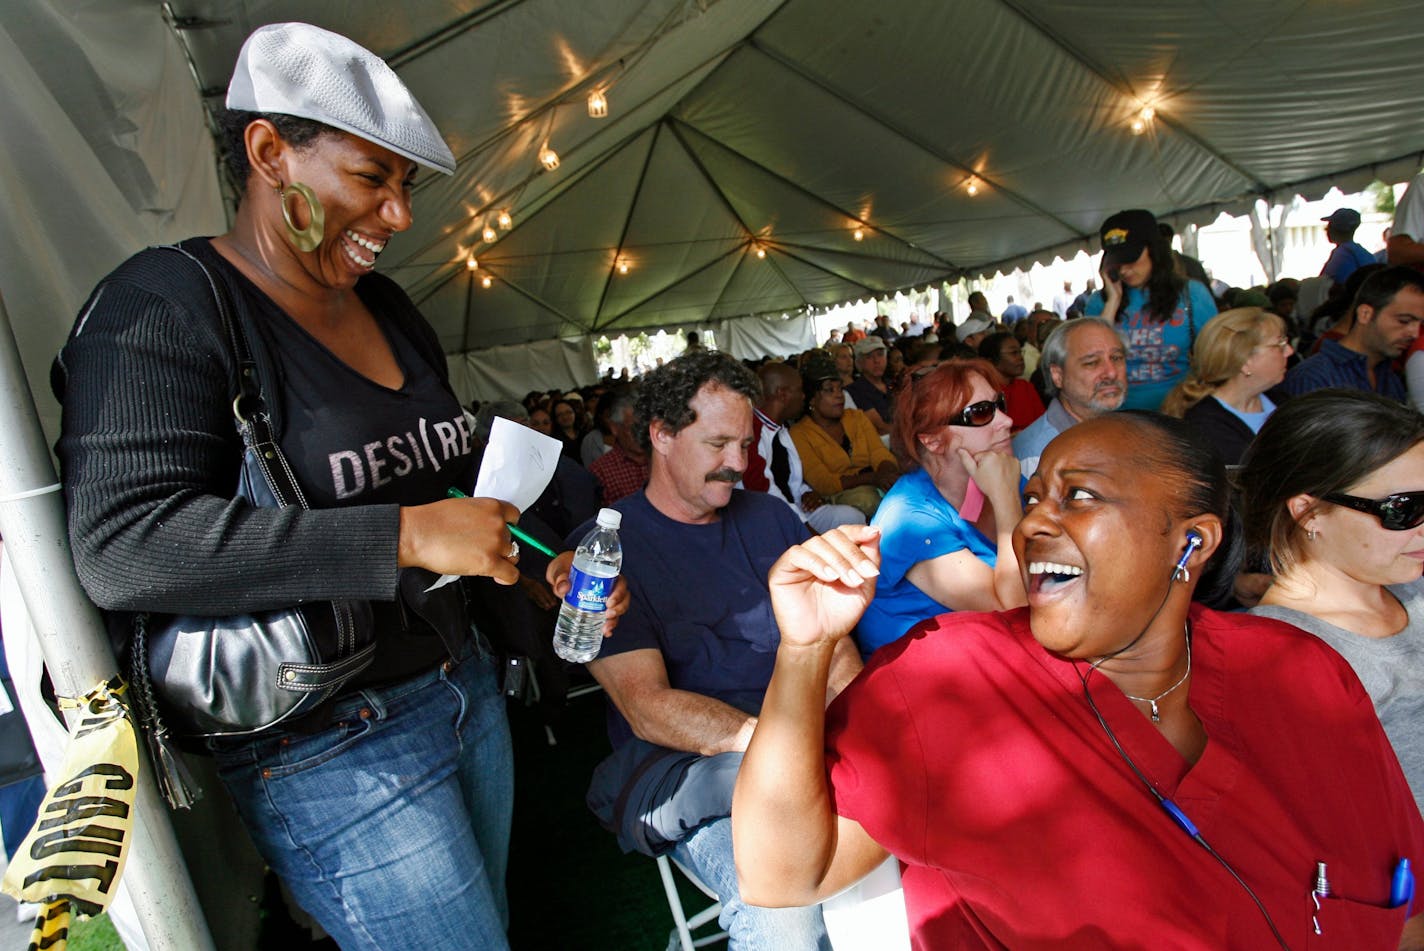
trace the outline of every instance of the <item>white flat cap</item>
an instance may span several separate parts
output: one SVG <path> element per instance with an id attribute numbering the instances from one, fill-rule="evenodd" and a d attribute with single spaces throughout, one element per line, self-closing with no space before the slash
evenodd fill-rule
<path id="1" fill-rule="evenodd" d="M 382 59 L 346 37 L 305 23 L 291 22 L 262 26 L 249 36 L 240 50 L 225 102 L 229 109 L 290 115 L 317 121 L 371 141 L 422 165 L 447 174 L 455 172 L 455 158 L 432 121 L 395 72 Z"/>

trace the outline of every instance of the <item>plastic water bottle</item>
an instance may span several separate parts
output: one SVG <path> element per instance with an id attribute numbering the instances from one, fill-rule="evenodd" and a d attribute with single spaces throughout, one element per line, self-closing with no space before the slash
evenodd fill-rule
<path id="1" fill-rule="evenodd" d="M 576 550 L 570 579 L 571 586 L 560 609 L 553 640 L 555 652 L 559 657 L 574 663 L 586 663 L 598 655 L 603 640 L 602 631 L 606 601 L 613 589 L 621 569 L 622 551 L 617 531 L 621 524 L 621 513 L 611 508 L 604 508 L 599 511 L 595 526 L 584 538 Z"/>

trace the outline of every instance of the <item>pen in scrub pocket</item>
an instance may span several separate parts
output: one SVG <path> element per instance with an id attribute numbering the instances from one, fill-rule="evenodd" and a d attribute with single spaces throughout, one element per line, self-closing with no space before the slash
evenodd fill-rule
<path id="1" fill-rule="evenodd" d="M 510 523 L 506 523 L 507 527 L 514 538 L 528 545 L 549 557 L 557 557 L 557 553 L 532 536 Z M 447 496 L 451 498 L 467 498 L 468 496 L 457 488 L 453 487 L 447 490 Z"/>
<path id="2" fill-rule="evenodd" d="M 1414 876 L 1410 867 L 1410 862 L 1408 858 L 1402 858 L 1396 867 L 1392 877 L 1389 907 L 1393 908 L 1410 905 L 1414 895 L 1415 885 Z"/>

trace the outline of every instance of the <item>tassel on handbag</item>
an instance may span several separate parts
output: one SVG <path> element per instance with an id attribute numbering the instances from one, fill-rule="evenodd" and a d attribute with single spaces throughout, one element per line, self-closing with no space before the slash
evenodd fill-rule
<path id="1" fill-rule="evenodd" d="M 148 749 L 160 792 L 173 809 L 189 809 L 202 795 L 202 790 L 193 777 L 162 718 L 152 692 L 152 687 L 147 671 L 147 614 L 139 614 L 134 618 L 130 660 L 132 704 Z"/>

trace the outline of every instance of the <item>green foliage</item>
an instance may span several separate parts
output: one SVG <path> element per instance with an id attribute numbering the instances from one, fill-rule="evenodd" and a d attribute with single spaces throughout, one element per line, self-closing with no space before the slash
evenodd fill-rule
<path id="1" fill-rule="evenodd" d="M 1373 201 L 1375 211 L 1392 216 L 1396 210 L 1393 187 L 1382 181 L 1377 180 L 1368 186 L 1366 193 L 1370 195 Z"/>

